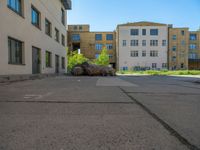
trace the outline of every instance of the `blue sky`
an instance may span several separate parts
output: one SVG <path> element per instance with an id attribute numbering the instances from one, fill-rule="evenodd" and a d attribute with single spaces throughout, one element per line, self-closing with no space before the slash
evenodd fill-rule
<path id="1" fill-rule="evenodd" d="M 192 30 L 197 30 L 200 26 L 200 0 L 72 0 L 72 10 L 68 11 L 68 24 L 90 24 L 91 31 L 111 31 L 115 30 L 117 24 L 128 23 L 126 22 L 148 21 L 159 22 L 161 23 L 172 24 L 176 27 L 188 27 Z"/>

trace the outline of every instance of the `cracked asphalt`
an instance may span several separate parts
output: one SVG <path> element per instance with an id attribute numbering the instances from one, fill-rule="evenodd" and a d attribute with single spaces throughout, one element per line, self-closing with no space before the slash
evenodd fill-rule
<path id="1" fill-rule="evenodd" d="M 142 76 L 96 77 L 76 77 L 58 76 L 60 77 L 49 78 L 38 80 L 9 83 L 4 83 L 0 84 L 0 150 L 191 150 L 200 150 L 200 85 L 195 78 L 168 77 L 156 76 Z"/>

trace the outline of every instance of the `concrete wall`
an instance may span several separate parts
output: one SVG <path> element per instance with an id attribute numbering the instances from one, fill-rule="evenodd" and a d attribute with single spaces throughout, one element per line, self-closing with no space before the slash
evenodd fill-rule
<path id="1" fill-rule="evenodd" d="M 124 67 L 129 67 L 127 68 L 131 69 L 136 66 L 145 67 L 152 67 L 152 63 L 157 63 L 157 68 L 163 69 L 162 68 L 162 63 L 167 63 L 167 46 L 162 46 L 162 40 L 167 40 L 168 42 L 168 29 L 167 25 L 163 26 L 164 25 L 158 26 L 152 26 L 148 24 L 148 26 L 145 26 L 141 24 L 138 26 L 134 26 L 128 25 L 118 26 L 117 33 L 117 53 L 118 69 L 120 70 Z M 132 29 L 139 29 L 139 36 L 131 36 L 130 34 L 130 30 Z M 150 29 L 158 29 L 159 31 L 159 35 L 157 36 L 150 36 Z M 158 57 L 150 57 L 150 51 L 152 50 L 157 50 L 158 52 Z M 131 40 L 139 40 L 139 46 L 130 46 Z M 150 40 L 158 40 L 159 44 L 158 46 L 150 46 Z M 130 55 L 131 51 L 139 51 L 139 57 L 131 57 Z M 142 29 L 146 29 L 147 36 L 142 36 Z M 146 57 L 142 57 L 142 51 L 145 50 L 146 52 Z M 142 40 L 146 40 L 146 46 L 142 46 Z M 123 40 L 126 40 L 127 44 L 125 47 L 122 44 Z"/>
<path id="2" fill-rule="evenodd" d="M 7 7 L 7 0 L 1 0 L 0 3 L 0 62 L 0 75 L 24 74 L 32 74 L 32 46 L 36 47 L 41 49 L 41 73 L 45 74 L 48 73 L 55 73 L 55 54 L 60 55 L 60 72 L 64 73 L 66 70 L 61 68 L 61 57 L 66 57 L 66 49 L 61 43 L 61 34 L 66 35 L 66 28 L 61 22 L 61 8 L 65 9 L 60 1 L 61 0 L 21 0 L 24 4 L 24 13 L 23 17 L 17 14 L 13 11 Z M 8 36 L 24 42 L 24 56 L 25 60 L 24 61 L 25 65 L 16 65 L 8 64 Z M 31 24 L 31 4 L 40 11 L 41 15 L 41 29 L 37 28 Z M 45 57 L 45 50 L 52 52 L 52 68 L 46 68 Z M 45 17 L 52 23 L 52 38 L 45 34 Z M 55 26 L 60 32 L 60 43 L 55 41 Z"/>

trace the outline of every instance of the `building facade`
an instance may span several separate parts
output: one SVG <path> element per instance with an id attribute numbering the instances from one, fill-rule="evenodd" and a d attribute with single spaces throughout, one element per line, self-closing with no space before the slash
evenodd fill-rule
<path id="1" fill-rule="evenodd" d="M 167 69 L 168 44 L 168 25 L 164 24 L 149 22 L 137 22 L 135 23 L 130 23 L 119 25 L 118 24 L 116 33 L 117 53 L 117 66 L 118 70 L 131 70 L 162 69 Z"/>
<path id="2" fill-rule="evenodd" d="M 72 51 L 80 49 L 80 52 L 87 58 L 92 60 L 98 57 L 101 52 L 102 49 L 105 48 L 108 50 L 108 54 L 110 59 L 110 65 L 112 65 L 115 69 L 116 63 L 116 39 L 115 32 L 90 32 L 90 26 L 88 25 L 68 25 L 68 39 L 69 51 Z"/>
<path id="3" fill-rule="evenodd" d="M 0 75 L 11 75 L 34 74 L 41 74 L 64 73 L 66 70 L 66 41 L 66 10 L 71 9 L 71 0 L 8 0 L 1 0 L 0 3 L 0 69 Z"/>
<path id="4" fill-rule="evenodd" d="M 189 46 L 189 28 L 173 28 L 172 25 L 169 29 L 169 40 L 168 57 L 168 62 L 169 70 L 184 70 L 188 69 L 188 52 Z"/>

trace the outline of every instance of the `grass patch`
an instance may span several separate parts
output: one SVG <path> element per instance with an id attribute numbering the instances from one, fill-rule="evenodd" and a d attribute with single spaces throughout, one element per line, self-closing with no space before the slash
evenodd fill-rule
<path id="1" fill-rule="evenodd" d="M 134 74 L 138 75 L 136 74 L 141 75 L 167 75 L 165 76 L 170 75 L 200 75 L 200 70 L 183 70 L 173 71 L 163 70 L 159 71 L 155 70 L 149 70 L 145 71 L 120 71 L 116 73 L 123 74 Z"/>

